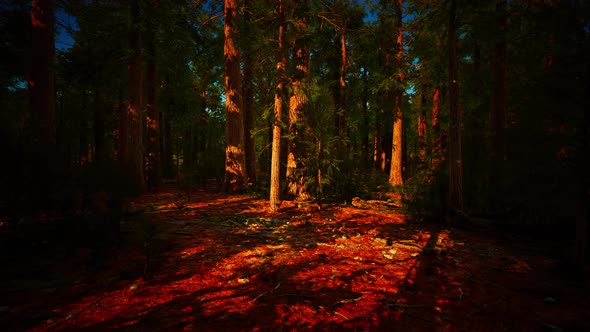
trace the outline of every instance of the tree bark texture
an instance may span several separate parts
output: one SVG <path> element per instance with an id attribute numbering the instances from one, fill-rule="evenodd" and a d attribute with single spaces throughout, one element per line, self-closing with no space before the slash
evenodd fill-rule
<path id="1" fill-rule="evenodd" d="M 132 54 L 129 60 L 127 73 L 128 79 L 128 100 L 126 109 L 123 120 L 124 125 L 121 129 L 121 154 L 123 165 L 130 177 L 133 186 L 132 190 L 138 192 L 143 191 L 145 183 L 144 178 L 143 144 L 142 140 L 143 132 L 142 93 L 142 59 L 140 21 L 140 0 L 130 0 L 132 23 L 129 35 L 129 44 Z"/>
<path id="2" fill-rule="evenodd" d="M 277 212 L 279 207 L 280 179 L 280 164 L 281 142 L 282 113 L 283 103 L 283 95 L 285 80 L 286 58 L 284 52 L 283 41 L 284 37 L 285 21 L 282 0 L 278 0 L 278 4 L 277 9 L 279 30 L 277 48 L 277 66 L 276 87 L 274 101 L 274 118 L 272 136 L 271 176 L 270 177 L 270 212 L 273 213 Z"/>
<path id="3" fill-rule="evenodd" d="M 250 38 L 255 38 L 252 33 L 249 27 L 252 23 L 252 0 L 244 0 L 245 9 L 244 13 L 245 19 L 245 23 L 244 27 L 246 36 L 243 48 L 244 52 L 243 70 L 243 105 L 245 157 L 246 161 L 246 168 L 248 183 L 256 184 L 256 175 L 257 171 L 256 154 L 254 140 L 252 136 L 252 132 L 255 122 L 254 100 L 253 81 L 253 57 Z"/>
<path id="4" fill-rule="evenodd" d="M 449 90 L 449 207 L 458 210 L 463 210 L 462 156 L 461 145 L 461 118 L 459 110 L 459 97 L 457 67 L 456 34 L 456 11 L 457 5 L 456 0 L 451 0 L 449 20 L 448 53 L 449 57 L 448 61 L 449 83 L 448 82 Z"/>
<path id="5" fill-rule="evenodd" d="M 309 0 L 298 4 L 295 15 L 294 29 L 296 35 L 293 47 L 293 61 L 295 65 L 294 71 L 292 75 L 292 91 L 289 101 L 289 133 L 291 138 L 289 141 L 288 148 L 286 177 L 288 182 L 288 193 L 292 196 L 302 199 L 309 198 L 305 188 L 305 179 L 302 173 L 304 169 L 301 159 L 305 152 L 303 143 L 306 135 L 305 112 L 307 108 L 308 102 L 306 94 L 307 81 L 310 73 L 309 68 L 310 57 L 308 48 L 304 41 L 304 33 L 308 26 L 307 19 L 307 9 L 309 5 Z"/>
<path id="6" fill-rule="evenodd" d="M 396 69 L 398 72 L 397 77 L 399 86 L 395 88 L 395 102 L 392 147 L 392 157 L 389 178 L 389 183 L 394 186 L 403 184 L 403 153 L 402 149 L 403 145 L 403 126 L 402 121 L 403 95 L 403 91 L 401 87 L 404 78 L 402 70 L 403 58 L 403 37 L 402 16 L 403 0 L 396 0 L 396 48 Z"/>
<path id="7" fill-rule="evenodd" d="M 346 91 L 347 93 L 346 74 L 348 69 L 347 62 L 348 62 L 347 55 L 347 49 L 346 44 L 347 40 L 346 29 L 346 23 L 344 21 L 340 37 L 341 59 L 341 63 L 339 79 L 338 100 L 336 114 L 336 132 L 342 146 L 343 146 L 347 136 L 346 113 Z"/>
<path id="8" fill-rule="evenodd" d="M 224 191 L 230 193 L 240 191 L 246 188 L 247 182 L 246 165 L 244 147 L 244 123 L 243 119 L 241 81 L 240 68 L 240 57 L 235 38 L 237 34 L 237 26 L 238 8 L 237 0 L 225 0 L 224 7 L 224 81 L 226 104 L 226 124 L 225 129 L 226 143 L 225 172 Z"/>

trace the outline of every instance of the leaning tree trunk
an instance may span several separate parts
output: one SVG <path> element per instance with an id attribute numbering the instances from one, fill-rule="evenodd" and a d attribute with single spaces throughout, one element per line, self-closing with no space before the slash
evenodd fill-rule
<path id="1" fill-rule="evenodd" d="M 247 185 L 246 165 L 244 147 L 244 126 L 242 108 L 242 98 L 240 68 L 240 57 L 238 48 L 236 44 L 238 7 L 237 0 L 225 0 L 224 5 L 224 82 L 226 102 L 226 124 L 225 129 L 226 143 L 225 174 L 224 191 L 231 193 L 243 190 Z"/>
<path id="2" fill-rule="evenodd" d="M 284 53 L 283 44 L 285 23 L 282 0 L 278 0 L 278 8 L 277 8 L 279 28 L 277 51 L 277 66 L 276 87 L 274 103 L 274 119 L 272 137 L 271 175 L 270 180 L 270 212 L 274 213 L 278 211 L 279 204 L 280 182 L 280 162 L 281 140 L 282 113 L 283 103 L 283 94 L 285 78 L 286 58 Z"/>
<path id="3" fill-rule="evenodd" d="M 403 147 L 403 128 L 402 124 L 403 90 L 397 86 L 395 94 L 395 103 L 392 147 L 392 155 L 389 179 L 389 183 L 394 186 L 403 184 L 403 179 L 402 175 L 403 171 L 403 155 L 402 151 Z M 402 16 L 403 0 L 398 0 L 396 3 L 396 34 L 397 38 L 396 43 L 396 69 L 398 72 L 397 78 L 400 85 L 402 84 L 403 80 L 402 64 L 403 62 L 403 43 Z"/>
<path id="4" fill-rule="evenodd" d="M 461 136 L 461 118 L 459 112 L 459 101 L 456 44 L 456 0 L 451 0 L 450 16 L 449 23 L 448 50 L 449 58 L 448 63 L 449 83 L 449 208 L 459 210 L 463 210 L 462 167 Z"/>

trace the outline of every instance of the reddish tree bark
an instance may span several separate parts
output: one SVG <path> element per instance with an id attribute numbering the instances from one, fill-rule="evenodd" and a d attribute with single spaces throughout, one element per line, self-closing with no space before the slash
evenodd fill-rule
<path id="1" fill-rule="evenodd" d="M 285 21 L 282 0 L 278 0 L 277 12 L 279 29 L 277 47 L 277 67 L 276 86 L 274 102 L 274 117 L 272 137 L 271 175 L 270 180 L 270 212 L 273 213 L 277 212 L 279 207 L 280 179 L 280 163 L 281 141 L 282 112 L 283 104 L 283 93 L 285 81 L 286 58 L 284 53 L 283 44 L 285 25 Z"/>
<path id="2" fill-rule="evenodd" d="M 238 8 L 237 0 L 225 0 L 224 5 L 224 82 L 226 102 L 226 124 L 225 129 L 226 143 L 225 174 L 224 191 L 231 193 L 240 191 L 246 188 L 247 182 L 246 165 L 244 147 L 244 128 L 240 68 L 240 56 L 238 48 L 236 44 Z"/>
<path id="3" fill-rule="evenodd" d="M 393 127 L 392 152 L 392 157 L 389 178 L 389 183 L 394 186 L 403 184 L 403 126 L 402 122 L 403 94 L 401 87 L 396 87 L 395 96 L 394 122 Z M 402 20 L 403 0 L 396 0 L 396 7 L 396 65 L 398 82 L 401 86 L 404 78 L 402 70 L 403 58 L 403 35 Z"/>
<path id="4" fill-rule="evenodd" d="M 341 65 L 340 69 L 339 82 L 337 106 L 335 121 L 336 121 L 336 134 L 339 138 L 341 143 L 343 143 L 345 139 L 347 134 L 346 129 L 346 92 L 347 88 L 346 79 L 346 74 L 348 69 L 347 62 L 347 49 L 346 44 L 347 40 L 346 29 L 346 21 L 341 28 L 340 43 L 341 53 Z"/>
<path id="5" fill-rule="evenodd" d="M 308 102 L 306 95 L 306 86 L 310 71 L 309 65 L 310 61 L 309 49 L 304 40 L 304 33 L 308 26 L 307 19 L 307 11 L 309 4 L 309 0 L 305 0 L 297 5 L 293 27 L 296 35 L 293 47 L 293 61 L 295 65 L 295 69 L 291 79 L 292 91 L 289 101 L 289 133 L 291 137 L 288 144 L 287 165 L 286 175 L 288 183 L 287 189 L 289 194 L 298 198 L 305 199 L 309 197 L 305 187 L 305 179 L 301 173 L 304 167 L 301 161 L 302 154 L 304 153 L 302 143 L 305 139 L 306 129 L 304 117 Z"/>
<path id="6" fill-rule="evenodd" d="M 243 108 L 244 130 L 244 143 L 246 166 L 246 170 L 248 183 L 256 183 L 256 154 L 254 140 L 252 136 L 252 131 L 254 128 L 255 119 L 254 102 L 253 79 L 253 57 L 250 38 L 254 38 L 249 27 L 252 23 L 252 0 L 245 0 L 244 3 L 245 8 L 244 13 L 245 22 L 244 27 L 246 37 L 244 42 L 243 81 Z"/>
<path id="7" fill-rule="evenodd" d="M 129 44 L 132 51 L 132 55 L 128 64 L 128 102 L 126 111 L 123 120 L 125 124 L 121 131 L 121 148 L 122 162 L 129 175 L 135 191 L 142 191 L 145 185 L 144 176 L 143 144 L 142 140 L 143 134 L 143 116 L 141 108 L 142 102 L 142 59 L 140 21 L 140 0 L 130 0 L 132 23 L 129 35 Z"/>

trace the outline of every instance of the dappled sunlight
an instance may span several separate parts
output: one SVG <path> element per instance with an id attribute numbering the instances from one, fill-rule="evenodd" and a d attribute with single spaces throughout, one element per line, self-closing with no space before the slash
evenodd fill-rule
<path id="1" fill-rule="evenodd" d="M 181 191 L 146 194 L 133 205 L 137 212 L 128 216 L 122 226 L 121 248 L 103 259 L 104 268 L 95 273 L 83 272 L 72 274 L 67 286 L 50 290 L 44 304 L 23 306 L 18 309 L 24 319 L 33 310 L 47 308 L 43 320 L 28 326 L 33 330 L 110 329 L 114 328 L 180 330 L 237 328 L 250 330 L 283 328 L 292 329 L 343 329 L 452 330 L 462 328 L 477 330 L 483 327 L 512 328 L 534 324 L 536 315 L 522 321 L 521 302 L 513 300 L 519 289 L 536 289 L 530 278 L 536 273 L 539 260 L 507 249 L 490 239 L 438 226 L 417 224 L 392 209 L 364 210 L 349 206 L 326 205 L 321 211 L 287 202 L 279 214 L 269 215 L 266 209 L 267 202 L 249 197 L 196 192 L 191 203 L 187 203 Z M 52 267 L 54 271 L 85 270 L 83 262 L 93 255 L 91 251 L 79 251 L 77 255 Z M 531 293 L 526 302 L 531 309 L 547 312 L 542 298 L 536 303 Z"/>

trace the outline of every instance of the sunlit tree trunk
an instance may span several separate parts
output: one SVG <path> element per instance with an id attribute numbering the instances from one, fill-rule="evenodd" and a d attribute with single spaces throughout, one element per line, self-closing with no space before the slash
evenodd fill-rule
<path id="1" fill-rule="evenodd" d="M 274 117 L 272 137 L 271 175 L 270 178 L 270 212 L 274 213 L 278 211 L 279 204 L 280 182 L 280 163 L 281 141 L 282 112 L 283 104 L 283 94 L 285 78 L 286 60 L 283 45 L 285 22 L 282 0 L 278 0 L 277 10 L 279 30 L 277 48 L 277 67 L 276 86 L 274 102 Z"/>
<path id="2" fill-rule="evenodd" d="M 347 86 L 346 82 L 347 66 L 348 59 L 347 58 L 347 46 L 346 21 L 341 28 L 340 43 L 340 48 L 341 62 L 339 80 L 337 107 L 336 116 L 336 134 L 339 138 L 341 144 L 345 142 L 347 134 L 346 119 L 346 94 Z"/>
<path id="3" fill-rule="evenodd" d="M 504 162 L 505 148 L 505 136 L 506 98 L 506 39 L 507 17 L 506 9 L 507 5 L 507 0 L 498 0 L 496 4 L 496 40 L 492 60 L 492 94 L 490 120 L 489 126 L 492 140 L 490 184 L 492 191 L 490 199 L 490 204 L 492 209 L 497 209 L 501 195 L 502 171 Z"/>
<path id="4" fill-rule="evenodd" d="M 396 87 L 393 131 L 392 152 L 391 165 L 389 177 L 389 183 L 392 185 L 399 185 L 403 184 L 403 152 L 402 154 L 403 140 L 402 111 L 403 105 L 403 91 L 400 87 Z M 403 39 L 402 16 L 403 0 L 396 0 L 396 66 L 398 82 L 400 86 L 404 79 L 402 70 L 403 54 Z"/>
<path id="5" fill-rule="evenodd" d="M 449 24 L 448 49 L 449 58 L 448 62 L 449 82 L 449 207 L 458 210 L 463 210 L 462 168 L 461 135 L 461 118 L 459 110 L 459 97 L 457 67 L 456 36 L 456 0 L 451 0 Z"/>
<path id="6" fill-rule="evenodd" d="M 147 91 L 147 134 L 148 144 L 147 148 L 148 158 L 148 182 L 150 189 L 155 188 L 161 185 L 162 177 L 162 170 L 160 142 L 160 116 L 157 105 L 158 87 L 157 62 L 157 57 L 155 43 L 155 36 L 152 35 L 147 48 L 148 54 L 146 75 Z"/>
<path id="7" fill-rule="evenodd" d="M 34 153 L 42 158 L 39 162 L 46 162 L 55 150 L 56 138 L 55 111 L 54 78 L 52 67 L 54 60 L 54 31 L 55 21 L 53 9 L 54 5 L 52 0 L 31 0 L 31 21 L 32 27 L 31 36 L 33 60 L 31 61 L 28 84 L 29 94 L 29 106 L 34 129 L 33 139 Z"/>
<path id="8" fill-rule="evenodd" d="M 297 4 L 295 22 L 293 23 L 296 36 L 293 48 L 293 62 L 295 66 L 292 76 L 292 91 L 289 101 L 289 133 L 291 138 L 288 144 L 287 166 L 286 175 L 288 183 L 288 193 L 293 196 L 303 199 L 309 198 L 305 188 L 305 180 L 302 173 L 304 166 L 301 160 L 304 151 L 303 142 L 306 135 L 306 127 L 304 119 L 305 113 L 308 103 L 306 95 L 306 86 L 309 75 L 309 62 L 310 60 L 309 49 L 305 44 L 303 35 L 308 26 L 307 19 L 307 9 L 309 5 L 309 0 L 306 0 Z"/>
<path id="9" fill-rule="evenodd" d="M 226 105 L 226 124 L 225 129 L 226 143 L 225 172 L 224 191 L 231 193 L 245 189 L 247 184 L 246 163 L 244 149 L 244 126 L 242 104 L 242 98 L 240 68 L 240 57 L 235 38 L 237 34 L 237 26 L 238 8 L 237 0 L 224 0 L 224 81 Z"/>
<path id="10" fill-rule="evenodd" d="M 243 44 L 244 53 L 243 70 L 243 98 L 244 138 L 245 149 L 246 169 L 247 177 L 249 183 L 256 183 L 256 154 L 254 140 L 252 136 L 252 131 L 254 128 L 255 119 L 254 102 L 253 79 L 253 57 L 251 43 L 251 38 L 256 38 L 252 34 L 250 27 L 252 23 L 252 0 L 244 0 L 245 7 L 244 14 L 245 20 L 244 29 L 245 41 Z"/>

